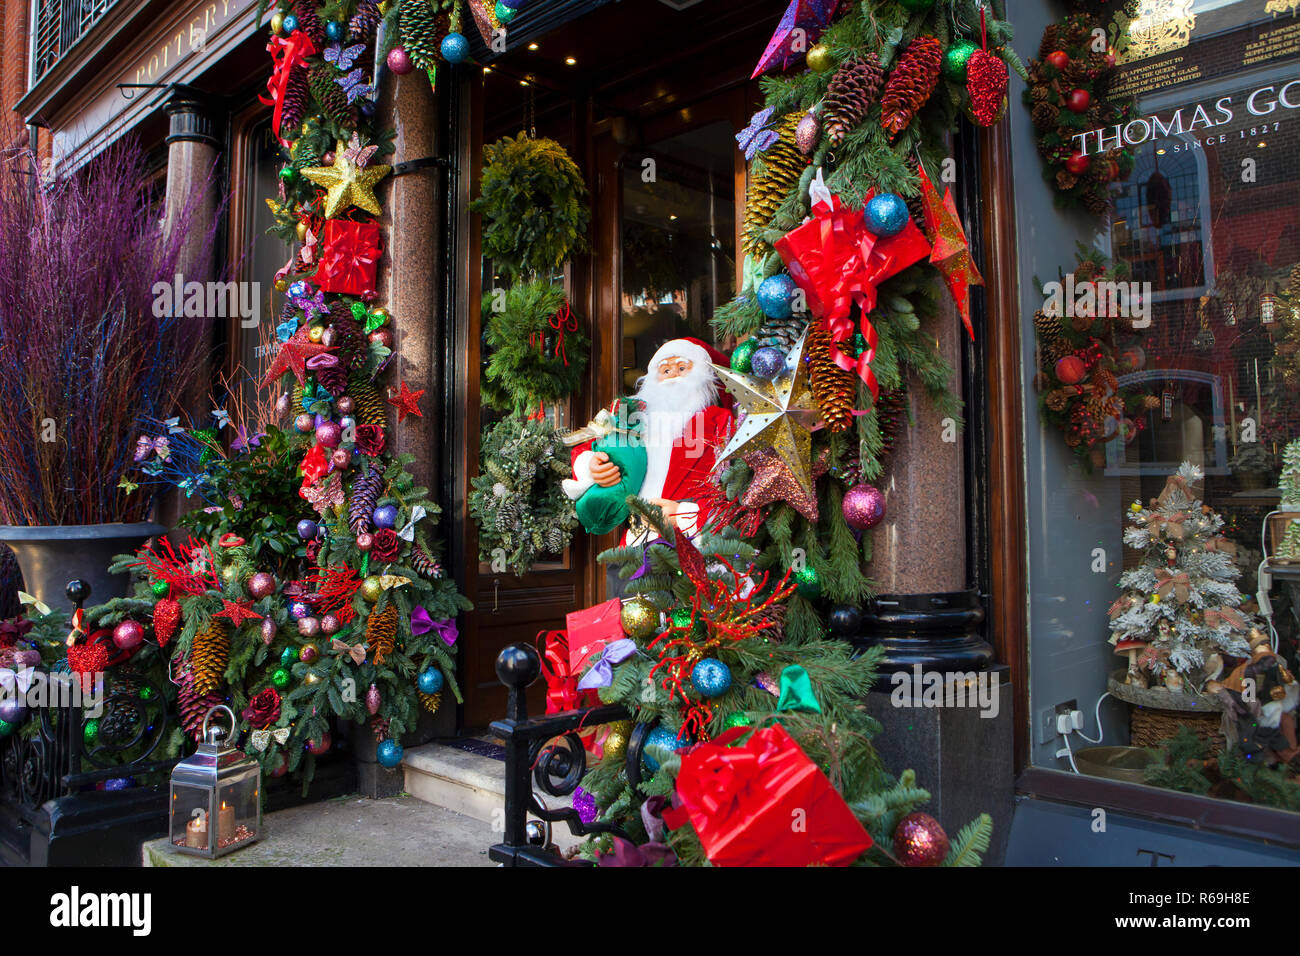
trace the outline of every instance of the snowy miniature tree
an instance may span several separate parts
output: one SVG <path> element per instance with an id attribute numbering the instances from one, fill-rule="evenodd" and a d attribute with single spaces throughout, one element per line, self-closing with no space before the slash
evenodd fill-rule
<path id="1" fill-rule="evenodd" d="M 1145 552 L 1140 566 L 1122 574 L 1119 583 L 1124 592 L 1110 608 L 1111 644 L 1137 639 L 1146 642 L 1147 648 L 1138 658 L 1136 672 L 1130 672 L 1130 682 L 1149 676 L 1173 690 L 1182 688 L 1184 676 L 1200 689 L 1206 679 L 1222 669 L 1224 658 L 1249 656 L 1245 635 L 1254 622 L 1238 609 L 1244 597 L 1235 584 L 1241 573 L 1233 559 L 1234 545 L 1220 534 L 1223 518 L 1201 502 L 1191 487 L 1204 477 L 1200 467 L 1185 462 L 1147 509 L 1134 501 L 1129 514 L 1131 526 L 1124 531 L 1124 544 Z"/>
<path id="2" fill-rule="evenodd" d="M 1295 439 L 1287 445 L 1282 456 L 1283 465 L 1279 483 L 1281 491 L 1281 500 L 1277 510 L 1284 512 L 1300 512 L 1300 439 Z M 1287 524 L 1282 539 L 1277 546 L 1277 552 L 1274 557 L 1290 561 L 1300 558 L 1300 518 L 1291 517 Z"/>

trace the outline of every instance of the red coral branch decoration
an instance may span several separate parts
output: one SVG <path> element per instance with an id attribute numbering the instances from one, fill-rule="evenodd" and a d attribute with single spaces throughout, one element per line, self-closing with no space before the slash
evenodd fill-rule
<path id="1" fill-rule="evenodd" d="M 177 550 L 166 536 L 158 538 L 155 544 L 140 549 L 137 554 L 140 559 L 136 566 L 143 565 L 153 577 L 168 582 L 174 591 L 190 595 L 200 595 L 209 590 L 220 590 L 220 583 L 216 575 L 214 557 L 208 544 L 191 536 Z"/>
<path id="2" fill-rule="evenodd" d="M 355 569 L 349 566 L 342 567 L 328 567 L 312 572 L 305 580 L 314 587 L 313 604 L 324 614 L 333 614 L 344 624 L 350 623 L 356 615 L 351 602 L 362 582 Z"/>

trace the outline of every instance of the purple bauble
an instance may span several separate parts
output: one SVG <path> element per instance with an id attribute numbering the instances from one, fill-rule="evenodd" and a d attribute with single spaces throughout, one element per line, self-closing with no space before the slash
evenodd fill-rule
<path id="1" fill-rule="evenodd" d="M 343 470 L 350 466 L 352 458 L 352 454 L 350 450 L 346 448 L 335 448 L 331 453 L 330 459 L 331 463 L 336 469 Z"/>
<path id="2" fill-rule="evenodd" d="M 6 695 L 0 702 L 0 719 L 11 724 L 20 724 L 26 715 L 26 708 L 23 702 L 18 697 Z"/>
<path id="3" fill-rule="evenodd" d="M 297 533 L 302 540 L 310 540 L 316 537 L 318 530 L 318 526 L 316 522 L 310 519 L 302 519 L 297 524 Z"/>
<path id="4" fill-rule="evenodd" d="M 313 644 L 305 644 L 300 648 L 299 659 L 304 663 L 310 663 L 316 659 L 319 653 L 318 648 Z"/>
<path id="5" fill-rule="evenodd" d="M 312 615 L 312 609 L 307 603 L 300 601 L 295 601 L 290 606 L 290 616 L 295 620 L 301 620 Z"/>
<path id="6" fill-rule="evenodd" d="M 779 349 L 768 346 L 755 351 L 751 360 L 751 371 L 754 376 L 769 381 L 779 376 L 785 368 L 786 357 Z"/>
<path id="7" fill-rule="evenodd" d="M 340 415 L 348 416 L 352 414 L 356 408 L 355 400 L 349 395 L 343 395 L 338 398 L 335 403 L 336 409 Z"/>
<path id="8" fill-rule="evenodd" d="M 295 421 L 295 427 L 298 432 L 305 434 L 313 431 L 315 427 L 315 416 L 310 413 L 303 412 L 296 416 Z"/>
<path id="9" fill-rule="evenodd" d="M 395 46 L 388 52 L 386 59 L 386 64 L 391 71 L 398 75 L 406 75 L 414 69 L 414 64 L 409 55 L 402 46 Z"/>
<path id="10" fill-rule="evenodd" d="M 297 620 L 297 626 L 299 635 L 306 638 L 314 638 L 320 634 L 321 629 L 320 620 L 313 616 L 307 616 Z"/>
<path id="11" fill-rule="evenodd" d="M 274 406 L 275 415 L 277 419 L 282 419 L 288 416 L 291 405 L 291 398 L 290 394 L 286 392 L 281 394 L 277 399 Z"/>
<path id="12" fill-rule="evenodd" d="M 843 515 L 847 523 L 856 530 L 866 530 L 874 527 L 883 520 L 885 513 L 885 503 L 883 494 L 875 487 L 865 484 L 859 484 L 849 489 L 845 494 L 842 504 Z"/>
<path id="13" fill-rule="evenodd" d="M 324 421 L 315 428 L 315 436 L 317 443 L 326 448 L 333 448 L 339 445 L 342 435 L 342 430 L 337 422 L 330 421 Z"/>
<path id="14" fill-rule="evenodd" d="M 579 786 L 574 792 L 572 800 L 572 807 L 578 812 L 581 822 L 585 825 L 595 822 L 599 817 L 599 809 L 595 799 L 591 794 Z"/>
<path id="15" fill-rule="evenodd" d="M 113 632 L 113 641 L 116 647 L 125 651 L 129 651 L 138 647 L 144 641 L 144 633 L 142 625 L 138 622 L 131 620 L 124 620 L 116 626 Z"/>
<path id="16" fill-rule="evenodd" d="M 277 586 L 276 579 L 272 573 L 263 571 L 254 573 L 249 580 L 247 588 L 251 597 L 259 600 L 271 596 L 276 592 Z"/>
<path id="17" fill-rule="evenodd" d="M 320 620 L 322 633 L 328 636 L 332 636 L 340 631 L 342 624 L 334 614 L 326 614 Z"/>
<path id="18" fill-rule="evenodd" d="M 395 527 L 398 517 L 398 510 L 396 506 L 392 505 L 384 505 L 375 509 L 372 516 L 372 520 L 375 526 L 379 528 L 386 528 L 391 529 Z"/>
<path id="19" fill-rule="evenodd" d="M 262 639 L 265 645 L 270 646 L 274 641 L 277 630 L 277 624 L 272 618 L 263 618 L 260 626 Z"/>

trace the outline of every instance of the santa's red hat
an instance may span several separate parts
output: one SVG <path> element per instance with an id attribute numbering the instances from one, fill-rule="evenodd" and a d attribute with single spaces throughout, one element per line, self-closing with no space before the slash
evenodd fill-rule
<path id="1" fill-rule="evenodd" d="M 698 367 L 709 367 L 714 364 L 728 366 L 729 362 L 725 354 L 713 346 L 695 337 L 683 337 L 664 342 L 655 352 L 648 365 L 648 371 L 652 374 L 661 362 L 669 358 L 678 357 L 689 359 Z M 732 407 L 732 397 L 719 383 L 717 404 L 725 408 Z"/>

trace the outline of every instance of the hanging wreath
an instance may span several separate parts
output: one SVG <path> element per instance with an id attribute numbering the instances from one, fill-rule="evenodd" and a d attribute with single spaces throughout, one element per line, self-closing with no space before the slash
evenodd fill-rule
<path id="1" fill-rule="evenodd" d="M 500 272 L 513 276 L 530 273 L 547 276 L 575 254 L 585 250 L 589 215 L 586 186 L 581 173 L 562 146 L 551 139 L 538 139 L 523 133 L 514 138 L 506 137 L 486 147 L 480 198 L 471 203 L 471 210 L 483 216 L 482 251 Z"/>
<path id="2" fill-rule="evenodd" d="M 580 387 L 588 360 L 589 342 L 578 319 L 569 306 L 561 288 L 539 279 L 517 285 L 507 291 L 497 290 L 484 297 L 481 314 L 486 317 L 485 344 L 490 354 L 485 375 L 483 403 L 500 410 L 522 412 L 565 398 Z"/>
<path id="3" fill-rule="evenodd" d="M 522 577 L 543 555 L 560 555 L 568 545 L 578 523 L 573 503 L 563 492 L 559 482 L 571 474 L 570 454 L 550 420 L 533 418 L 516 413 L 495 424 L 484 435 L 481 451 L 482 472 L 472 480 L 469 508 L 479 530 L 479 560 L 492 562 L 495 571 L 503 569 Z"/>
<path id="4" fill-rule="evenodd" d="M 1037 146 L 1044 163 L 1044 174 L 1064 204 L 1078 204 L 1097 216 L 1109 209 L 1109 183 L 1129 178 L 1136 163 L 1131 147 L 1088 153 L 1079 148 L 1076 135 L 1125 125 L 1137 115 L 1133 96 L 1113 96 L 1110 91 L 1116 64 L 1113 45 L 1097 48 L 1103 43 L 1097 30 L 1118 29 L 1124 16 L 1125 0 L 1075 0 L 1075 11 L 1044 31 L 1038 57 L 1029 63 L 1029 85 L 1023 96 L 1036 131 Z"/>

